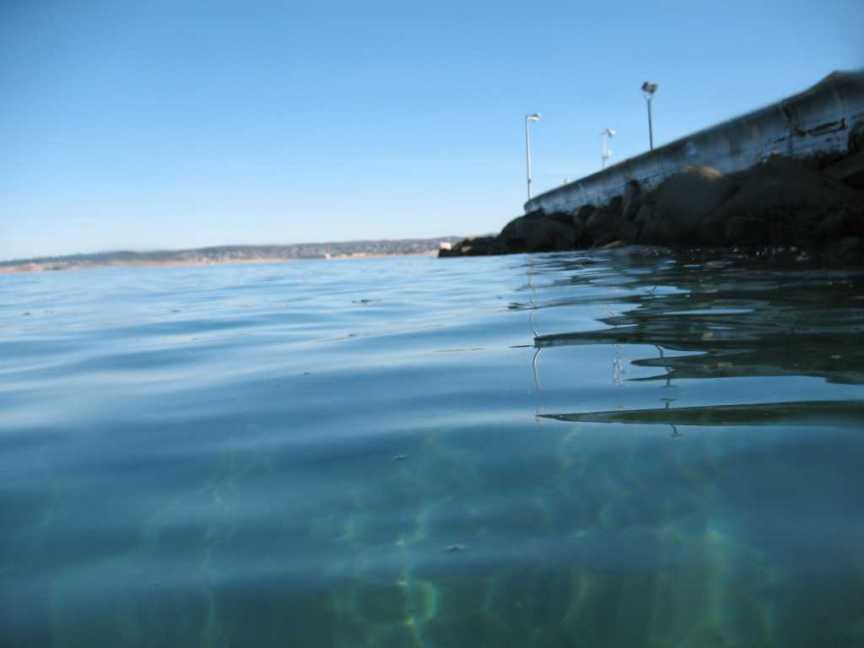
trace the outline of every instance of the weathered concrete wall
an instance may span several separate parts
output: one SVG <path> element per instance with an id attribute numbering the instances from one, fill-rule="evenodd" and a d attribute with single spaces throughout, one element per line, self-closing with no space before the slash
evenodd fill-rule
<path id="1" fill-rule="evenodd" d="M 852 72 L 835 72 L 806 91 L 745 115 L 700 131 L 576 181 L 536 196 L 525 204 L 526 213 L 541 211 L 545 213 L 572 212 L 587 204 L 599 206 L 622 194 L 628 181 L 636 180 L 645 188 L 651 188 L 686 165 L 707 165 L 726 173 L 748 168 L 775 154 L 804 158 L 819 153 L 846 153 L 852 129 L 864 124 L 864 69 Z"/>

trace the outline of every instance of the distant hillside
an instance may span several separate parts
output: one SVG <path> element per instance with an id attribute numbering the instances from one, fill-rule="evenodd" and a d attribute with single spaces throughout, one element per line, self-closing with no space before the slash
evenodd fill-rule
<path id="1" fill-rule="evenodd" d="M 307 243 L 284 245 L 232 245 L 168 251 L 116 251 L 4 261 L 0 261 L 0 272 L 59 270 L 104 266 L 159 265 L 200 265 L 226 263 L 259 262 L 373 256 L 430 254 L 437 251 L 441 242 L 456 243 L 462 237 L 441 237 L 432 239 L 370 240 L 326 243 Z"/>

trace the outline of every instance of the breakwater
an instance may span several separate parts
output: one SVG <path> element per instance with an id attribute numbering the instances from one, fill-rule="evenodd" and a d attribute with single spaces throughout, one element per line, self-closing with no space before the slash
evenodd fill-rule
<path id="1" fill-rule="evenodd" d="M 663 245 L 672 247 L 729 246 L 802 248 L 842 263 L 864 263 L 864 70 L 834 73 L 806 91 L 751 113 L 696 133 L 582 179 L 536 196 L 525 204 L 526 213 L 507 224 L 499 235 L 467 239 L 438 255 L 457 256 L 569 250 L 623 244 Z"/>
<path id="2" fill-rule="evenodd" d="M 636 181 L 645 189 L 651 189 L 686 166 L 706 165 L 725 173 L 737 172 L 751 167 L 773 156 L 803 158 L 827 154 L 844 154 L 851 149 L 862 150 L 862 132 L 864 128 L 864 69 L 852 72 L 835 72 L 805 91 L 746 114 L 702 130 L 578 180 L 538 195 L 525 204 L 525 213 L 552 213 L 576 210 L 585 205 L 600 206 L 623 194 L 628 183 Z"/>

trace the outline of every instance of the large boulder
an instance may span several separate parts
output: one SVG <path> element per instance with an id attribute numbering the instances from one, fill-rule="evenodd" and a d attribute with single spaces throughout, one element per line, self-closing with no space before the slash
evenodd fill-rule
<path id="1" fill-rule="evenodd" d="M 444 257 L 471 256 L 480 256 L 500 254 L 505 253 L 505 250 L 497 236 L 482 236 L 480 237 L 468 238 L 457 243 L 449 249 L 443 248 L 439 250 L 438 257 Z"/>
<path id="2" fill-rule="evenodd" d="M 769 224 L 765 220 L 758 218 L 752 218 L 744 216 L 735 216 L 725 221 L 725 226 L 722 231 L 725 233 L 725 238 L 733 241 L 737 244 L 747 246 L 754 246 L 766 244 L 770 238 Z"/>
<path id="3" fill-rule="evenodd" d="M 849 236 L 832 242 L 826 247 L 825 254 L 825 261 L 830 265 L 859 265 L 864 264 L 864 241 L 861 237 Z"/>
<path id="4" fill-rule="evenodd" d="M 541 252 L 573 250 L 576 246 L 578 233 L 571 217 L 566 218 L 557 216 L 524 216 L 516 218 L 506 225 L 499 236 L 502 245 L 509 252 Z"/>
<path id="5" fill-rule="evenodd" d="M 750 243 L 754 235 L 738 225 L 745 220 L 755 227 L 757 222 L 763 222 L 757 228 L 767 232 L 765 243 L 811 245 L 844 236 L 861 234 L 864 220 L 864 195 L 841 182 L 824 175 L 807 163 L 789 158 L 775 157 L 749 170 L 736 174 L 740 180 L 740 189 L 711 216 L 714 221 L 726 224 L 726 244 Z"/>
<path id="6" fill-rule="evenodd" d="M 702 234 L 704 224 L 715 211 L 736 192 L 737 185 L 735 180 L 710 167 L 704 166 L 690 166 L 664 180 L 650 197 L 651 209 L 651 219 L 643 224 L 641 238 L 646 242 L 673 245 L 697 245 L 704 242 Z"/>
<path id="7" fill-rule="evenodd" d="M 586 224 L 590 217 L 596 209 L 593 205 L 584 205 L 580 207 L 572 217 L 573 221 L 580 224 L 584 226 Z"/>
<path id="8" fill-rule="evenodd" d="M 849 131 L 848 140 L 848 153 L 852 154 L 864 152 L 864 118 L 855 123 Z"/>
<path id="9" fill-rule="evenodd" d="M 574 226 L 576 247 L 580 249 L 590 247 L 593 242 L 589 234 L 587 224 L 596 209 L 593 205 L 584 205 L 571 215 L 571 221 L 573 228 Z"/>
<path id="10" fill-rule="evenodd" d="M 524 251 L 527 246 L 527 240 L 530 234 L 531 221 L 541 220 L 542 216 L 536 216 L 524 215 L 516 218 L 512 220 L 504 227 L 499 235 L 502 244 L 509 252 Z"/>
<path id="11" fill-rule="evenodd" d="M 642 198 L 643 196 L 640 184 L 635 180 L 630 180 L 626 185 L 622 201 L 622 212 L 623 218 L 627 221 L 634 221 L 642 204 Z"/>
<path id="12" fill-rule="evenodd" d="M 606 205 L 593 210 L 585 223 L 586 236 L 594 246 L 601 246 L 620 239 L 620 233 L 623 222 L 623 214 L 622 197 L 618 196 L 614 198 Z"/>

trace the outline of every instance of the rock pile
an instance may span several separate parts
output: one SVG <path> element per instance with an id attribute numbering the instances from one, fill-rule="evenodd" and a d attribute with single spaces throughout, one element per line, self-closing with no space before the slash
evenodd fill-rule
<path id="1" fill-rule="evenodd" d="M 726 175 L 705 166 L 686 167 L 649 191 L 643 190 L 636 181 L 630 181 L 623 194 L 602 207 L 584 206 L 574 213 L 530 213 L 512 220 L 499 235 L 467 239 L 442 252 L 439 256 L 457 256 L 559 251 L 600 247 L 618 243 L 660 245 L 672 247 L 773 246 L 792 246 L 819 251 L 841 262 L 864 262 L 864 192 L 857 177 L 844 183 L 819 161 L 776 157 L 746 171 Z"/>

